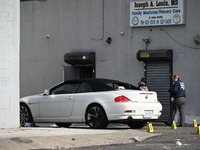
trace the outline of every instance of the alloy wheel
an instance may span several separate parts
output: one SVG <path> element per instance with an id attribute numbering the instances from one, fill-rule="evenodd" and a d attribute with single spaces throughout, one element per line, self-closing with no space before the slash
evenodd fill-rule
<path id="1" fill-rule="evenodd" d="M 100 106 L 96 105 L 94 106 L 93 106 L 88 109 L 86 117 L 88 125 L 92 128 L 106 128 L 106 127 L 108 124 L 107 118 L 105 113 L 103 109 Z"/>
<path id="2" fill-rule="evenodd" d="M 23 126 L 28 122 L 32 122 L 32 118 L 29 110 L 27 106 L 23 105 L 20 105 L 20 125 Z"/>

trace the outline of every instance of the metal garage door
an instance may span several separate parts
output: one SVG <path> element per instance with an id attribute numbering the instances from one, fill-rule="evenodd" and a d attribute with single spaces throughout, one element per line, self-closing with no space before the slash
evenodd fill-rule
<path id="1" fill-rule="evenodd" d="M 148 61 L 150 62 L 146 62 L 146 81 L 148 86 L 152 91 L 156 91 L 158 95 L 158 99 L 162 104 L 163 108 L 163 112 L 159 120 L 160 121 L 164 121 L 169 119 L 170 115 L 170 95 L 168 92 L 169 87 L 170 89 L 171 79 L 171 70 L 170 66 L 171 66 L 169 61 Z"/>

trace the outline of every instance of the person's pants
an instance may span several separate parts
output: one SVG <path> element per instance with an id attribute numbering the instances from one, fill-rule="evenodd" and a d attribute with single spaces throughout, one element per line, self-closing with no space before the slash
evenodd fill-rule
<path id="1" fill-rule="evenodd" d="M 179 110 L 180 118 L 180 125 L 183 126 L 184 126 L 185 118 L 184 112 L 184 108 L 186 100 L 185 98 L 178 98 L 174 99 L 174 100 L 172 104 L 172 115 L 169 121 L 168 121 L 171 125 L 175 117 L 177 110 Z"/>

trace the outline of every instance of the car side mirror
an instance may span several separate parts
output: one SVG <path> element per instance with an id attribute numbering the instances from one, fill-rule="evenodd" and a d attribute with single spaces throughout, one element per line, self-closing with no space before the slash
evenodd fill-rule
<path id="1" fill-rule="evenodd" d="M 45 95 L 49 96 L 48 95 L 50 94 L 49 89 L 45 89 L 44 94 Z"/>

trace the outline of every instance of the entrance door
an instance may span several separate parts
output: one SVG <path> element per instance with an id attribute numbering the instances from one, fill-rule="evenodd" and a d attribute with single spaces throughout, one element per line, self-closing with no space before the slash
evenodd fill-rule
<path id="1" fill-rule="evenodd" d="M 163 107 L 163 112 L 159 120 L 160 121 L 165 121 L 169 119 L 170 115 L 170 103 L 171 105 L 170 99 L 170 95 L 168 91 L 168 90 L 170 87 L 172 80 L 171 82 L 171 78 L 172 70 L 170 61 L 149 61 L 147 62 L 146 63 L 146 79 L 147 85 L 150 89 L 152 91 L 156 91 L 158 95 L 158 99 L 161 103 Z"/>
<path id="2" fill-rule="evenodd" d="M 94 70 L 93 66 L 81 66 L 83 67 L 78 67 L 78 74 L 80 79 L 85 78 L 94 78 Z"/>
<path id="3" fill-rule="evenodd" d="M 64 61 L 69 64 L 72 66 L 64 66 L 64 80 L 76 79 L 89 78 L 95 78 L 95 54 L 94 52 L 91 52 L 87 53 L 66 53 L 64 57 Z"/>
<path id="4" fill-rule="evenodd" d="M 91 78 L 95 78 L 95 69 L 93 65 L 91 66 L 92 65 L 87 66 L 89 65 L 84 65 L 82 66 L 64 66 L 64 81 L 69 80 L 76 79 Z"/>

